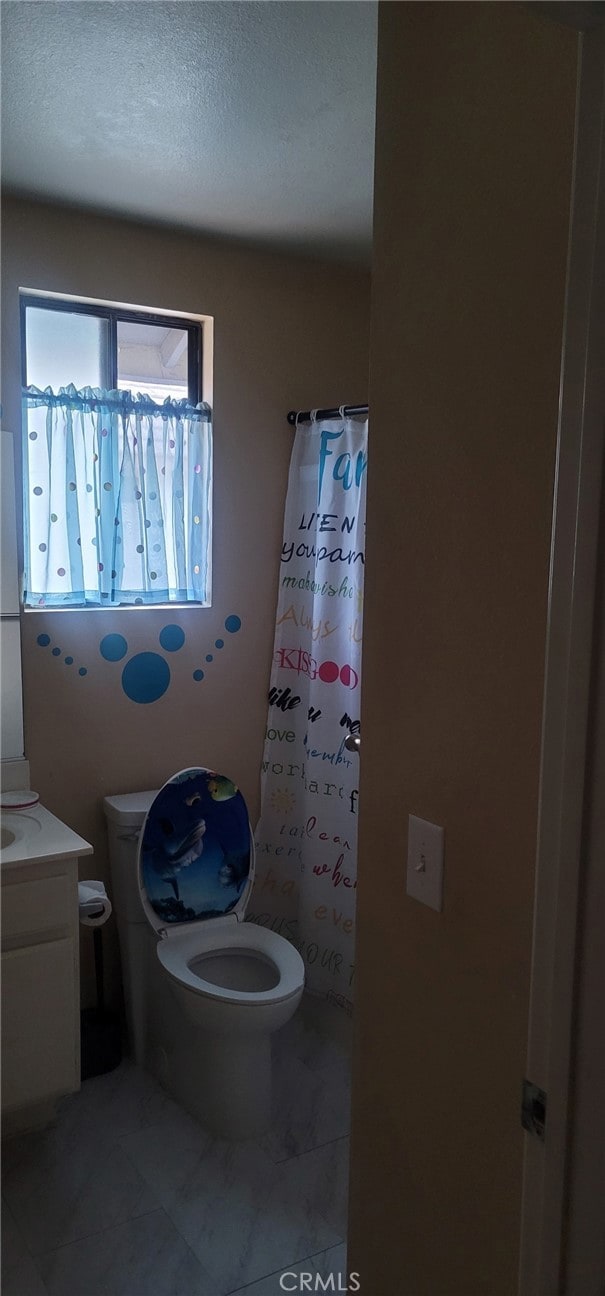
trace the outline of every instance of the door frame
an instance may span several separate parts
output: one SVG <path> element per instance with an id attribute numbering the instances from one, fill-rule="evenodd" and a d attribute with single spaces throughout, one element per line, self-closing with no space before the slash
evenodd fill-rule
<path id="1" fill-rule="evenodd" d="M 548 610 L 532 961 L 526 1077 L 547 1094 L 545 1138 L 525 1134 L 520 1249 L 519 1296 L 555 1296 L 563 1290 L 565 1216 L 569 1123 L 574 1104 L 569 1082 L 573 1032 L 578 903 L 582 870 L 582 845 L 599 527 L 605 441 L 605 22 L 602 10 L 597 23 L 579 35 L 578 88 L 569 249 L 562 358 Z M 605 1100 L 601 1120 L 605 1131 Z M 570 21 L 571 4 L 563 21 Z"/>

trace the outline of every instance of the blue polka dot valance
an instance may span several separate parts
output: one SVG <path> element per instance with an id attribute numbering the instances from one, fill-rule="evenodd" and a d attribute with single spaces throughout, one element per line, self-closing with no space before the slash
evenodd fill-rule
<path id="1" fill-rule="evenodd" d="M 212 431 L 210 407 L 168 400 L 158 404 L 145 395 L 70 386 L 56 392 L 30 387 L 24 390 L 24 605 L 31 607 L 64 607 L 197 602 L 207 606 L 211 599 L 212 468 Z"/>

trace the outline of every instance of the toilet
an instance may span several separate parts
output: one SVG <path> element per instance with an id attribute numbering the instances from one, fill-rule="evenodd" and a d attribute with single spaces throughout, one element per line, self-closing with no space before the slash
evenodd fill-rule
<path id="1" fill-rule="evenodd" d="M 231 779 L 201 766 L 179 771 L 158 791 L 105 797 L 104 808 L 108 828 L 113 902 L 117 918 L 127 1020 L 135 1061 L 155 1074 L 162 1084 L 199 1122 L 217 1136 L 238 1139 L 259 1136 L 270 1124 L 271 1090 L 271 1035 L 292 1017 L 304 992 L 304 963 L 295 947 L 274 931 L 244 920 L 254 878 L 254 845 L 245 800 Z"/>

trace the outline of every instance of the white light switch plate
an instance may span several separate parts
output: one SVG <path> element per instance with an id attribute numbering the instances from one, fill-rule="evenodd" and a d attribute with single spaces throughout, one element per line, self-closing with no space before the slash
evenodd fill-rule
<path id="1" fill-rule="evenodd" d="M 408 895 L 438 911 L 442 911 L 443 889 L 444 842 L 444 828 L 410 814 L 409 819 L 407 876 L 406 890 Z"/>

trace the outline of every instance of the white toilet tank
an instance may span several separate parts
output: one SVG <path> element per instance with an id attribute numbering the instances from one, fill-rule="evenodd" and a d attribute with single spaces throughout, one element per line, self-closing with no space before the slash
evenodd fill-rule
<path id="1" fill-rule="evenodd" d="M 129 923 L 147 923 L 141 903 L 137 872 L 137 848 L 140 831 L 147 813 L 157 793 L 153 790 L 105 797 L 103 805 L 108 829 L 109 852 L 113 899 L 119 926 L 121 921 Z"/>

